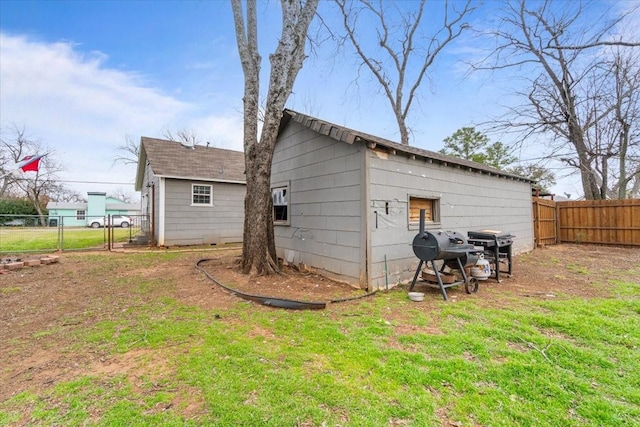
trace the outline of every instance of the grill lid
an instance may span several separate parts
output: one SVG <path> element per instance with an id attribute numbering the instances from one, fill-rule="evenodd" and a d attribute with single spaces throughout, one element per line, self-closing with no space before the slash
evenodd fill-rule
<path id="1" fill-rule="evenodd" d="M 468 231 L 468 238 L 473 239 L 498 240 L 507 239 L 511 239 L 516 237 L 509 232 L 507 232 L 492 230 L 482 230 L 480 231 Z"/>
<path id="2" fill-rule="evenodd" d="M 429 261 L 439 259 L 454 259 L 464 256 L 469 251 L 474 251 L 474 245 L 468 244 L 464 236 L 457 232 L 453 231 L 439 231 L 434 233 L 426 232 L 420 233 L 415 236 L 412 245 L 414 253 L 418 258 L 424 261 Z"/>

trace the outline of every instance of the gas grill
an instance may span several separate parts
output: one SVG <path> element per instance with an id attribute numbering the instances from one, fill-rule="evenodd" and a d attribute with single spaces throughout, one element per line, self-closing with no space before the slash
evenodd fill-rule
<path id="1" fill-rule="evenodd" d="M 505 273 L 511 278 L 513 265 L 512 258 L 512 246 L 514 235 L 508 232 L 497 231 L 493 230 L 483 230 L 479 231 L 468 231 L 468 243 L 484 248 L 484 257 L 495 266 L 492 272 L 497 282 L 501 282 L 500 273 L 500 262 L 506 262 L 508 269 Z"/>
<path id="2" fill-rule="evenodd" d="M 439 231 L 431 233 L 425 231 L 424 214 L 425 210 L 423 208 L 420 212 L 420 228 L 412 243 L 414 253 L 420 260 L 409 290 L 412 291 L 425 262 L 430 262 L 437 284 L 442 294 L 444 300 L 448 300 L 446 288 L 463 284 L 467 293 L 478 292 L 478 279 L 466 276 L 465 267 L 475 264 L 478 259 L 477 254 L 478 250 L 473 245 L 468 243 L 463 235 L 454 231 Z M 446 267 L 459 270 L 462 276 L 462 280 L 444 284 L 441 271 Z M 437 268 L 435 261 L 442 260 L 442 268 Z"/>

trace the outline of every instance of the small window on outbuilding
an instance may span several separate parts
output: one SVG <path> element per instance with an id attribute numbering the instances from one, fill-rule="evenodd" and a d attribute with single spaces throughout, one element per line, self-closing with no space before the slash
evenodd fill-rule
<path id="1" fill-rule="evenodd" d="M 273 213 L 274 223 L 279 224 L 288 224 L 289 220 L 288 213 L 288 199 L 289 201 L 288 192 L 288 185 L 286 186 L 280 186 L 272 188 L 273 209 Z"/>
<path id="2" fill-rule="evenodd" d="M 435 198 L 428 198 L 409 196 L 409 225 L 418 225 L 420 217 L 420 210 L 425 209 L 425 223 L 435 223 L 440 222 L 440 212 L 439 199 Z"/>
<path id="3" fill-rule="evenodd" d="M 211 185 L 200 185 L 192 184 L 192 205 L 203 206 L 213 206 L 213 189 Z"/>
<path id="4" fill-rule="evenodd" d="M 84 210 L 77 210 L 76 213 L 76 220 L 80 221 L 84 221 L 86 218 L 86 211 Z"/>

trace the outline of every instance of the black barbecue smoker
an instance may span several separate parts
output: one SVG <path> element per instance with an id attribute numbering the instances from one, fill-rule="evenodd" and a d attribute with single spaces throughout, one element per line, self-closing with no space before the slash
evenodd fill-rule
<path id="1" fill-rule="evenodd" d="M 438 286 L 445 301 L 448 300 L 446 288 L 464 284 L 466 293 L 475 293 L 478 289 L 478 280 L 472 277 L 468 277 L 465 271 L 465 267 L 476 264 L 478 257 L 478 252 L 473 245 L 468 243 L 463 235 L 454 231 L 438 231 L 434 233 L 425 231 L 425 210 L 421 209 L 420 214 L 419 232 L 415 237 L 412 244 L 414 253 L 420 260 L 409 289 L 412 292 L 425 261 L 430 262 L 436 278 L 437 283 L 429 286 Z M 459 270 L 463 279 L 448 284 L 443 282 L 442 273 L 446 267 Z M 440 269 L 436 265 L 436 261 L 443 261 Z"/>

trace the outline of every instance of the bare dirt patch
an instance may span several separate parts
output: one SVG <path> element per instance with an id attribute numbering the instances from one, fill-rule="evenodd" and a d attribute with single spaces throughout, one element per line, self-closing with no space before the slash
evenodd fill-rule
<path id="1" fill-rule="evenodd" d="M 252 278 L 238 273 L 235 268 L 239 249 L 210 252 L 197 252 L 151 265 L 134 265 L 114 272 L 107 269 L 97 275 L 95 264 L 109 257 L 126 257 L 128 254 L 103 252 L 92 254 L 61 254 L 60 263 L 16 270 L 0 276 L 0 401 L 22 391 L 50 387 L 57 383 L 88 375 L 124 375 L 134 380 L 144 374 L 146 378 L 171 374 L 170 351 L 133 350 L 123 354 L 106 354 L 97 350 L 75 349 L 71 345 L 74 333 L 91 327 L 98 322 L 110 319 L 148 301 L 167 297 L 186 305 L 214 311 L 230 308 L 241 300 L 215 284 L 195 268 L 196 261 L 203 258 L 211 258 L 202 266 L 219 281 L 244 292 L 305 301 L 326 301 L 365 294 L 364 291 L 312 274 L 290 271 L 286 275 Z M 640 283 L 640 249 L 582 245 L 557 245 L 515 257 L 514 276 L 497 283 L 491 279 L 481 283 L 478 294 L 467 295 L 461 288 L 448 289 L 451 303 L 469 298 L 478 299 L 481 303 L 504 307 L 527 298 L 607 297 L 610 293 L 609 280 L 619 280 Z M 424 302 L 411 305 L 428 315 L 443 305 L 439 290 L 423 287 L 427 295 Z M 407 312 L 389 310 L 385 318 L 397 324 L 397 334 L 409 333 L 412 327 Z M 142 280 L 158 284 L 153 292 L 137 292 L 135 285 Z M 329 305 L 327 310 L 343 314 L 354 302 L 338 305 Z M 435 334 L 441 333 L 435 324 L 426 328 Z M 266 336 L 269 332 L 255 329 L 253 334 Z M 274 309 L 256 305 L 256 309 L 269 310 Z M 162 282 L 177 284 L 163 288 Z M 406 286 L 393 291 L 405 292 Z M 201 408 L 190 408 L 195 414 Z"/>

